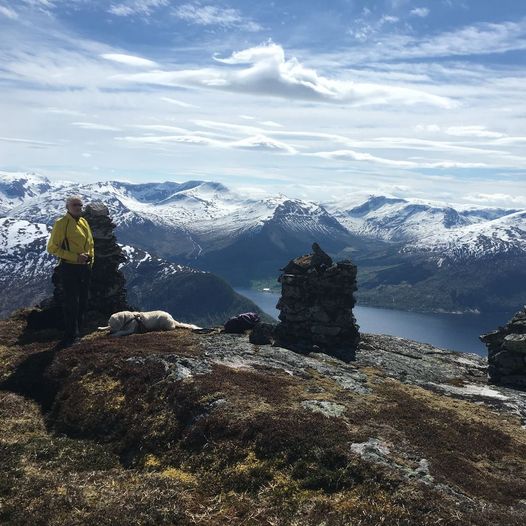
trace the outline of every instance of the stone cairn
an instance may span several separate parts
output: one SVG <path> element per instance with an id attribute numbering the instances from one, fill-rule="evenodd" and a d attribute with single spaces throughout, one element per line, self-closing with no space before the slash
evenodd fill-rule
<path id="1" fill-rule="evenodd" d="M 127 303 L 124 274 L 119 270 L 119 264 L 125 260 L 125 256 L 113 232 L 116 225 L 112 223 L 107 206 L 100 202 L 94 202 L 86 205 L 83 215 L 88 222 L 92 231 L 95 247 L 95 258 L 92 271 L 88 303 L 85 322 L 87 328 L 92 328 L 98 325 L 106 325 L 110 315 L 115 312 L 132 309 Z M 58 265 L 54 270 L 52 277 L 54 288 L 53 297 L 45 299 L 28 317 L 28 330 L 34 330 L 49 328 L 61 328 L 63 323 L 63 317 L 61 308 L 63 292 Z"/>
<path id="2" fill-rule="evenodd" d="M 281 322 L 275 329 L 276 344 L 297 352 L 306 353 L 313 351 L 326 353 L 347 362 L 355 359 L 355 354 L 359 341 L 359 329 L 352 311 L 355 304 L 354 293 L 357 289 L 356 282 L 357 267 L 350 261 L 346 260 L 335 263 L 315 242 L 312 247 L 313 253 L 291 260 L 283 270 L 278 280 L 282 285 L 282 295 L 276 307 L 281 311 L 279 318 Z"/>
<path id="3" fill-rule="evenodd" d="M 486 344 L 488 351 L 488 379 L 490 383 L 504 385 L 512 387 L 526 388 L 526 305 L 521 311 L 517 312 L 511 320 L 503 327 L 499 327 L 498 330 L 480 336 L 481 341 Z"/>

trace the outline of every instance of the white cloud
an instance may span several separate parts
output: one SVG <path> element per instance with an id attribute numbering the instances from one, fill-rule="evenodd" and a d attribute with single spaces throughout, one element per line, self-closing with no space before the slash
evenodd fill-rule
<path id="1" fill-rule="evenodd" d="M 2 15 L 8 18 L 13 20 L 18 19 L 18 15 L 16 11 L 9 7 L 8 6 L 0 5 L 0 15 Z"/>
<path id="2" fill-rule="evenodd" d="M 448 127 L 445 131 L 446 134 L 454 136 L 474 137 L 485 138 L 500 138 L 505 136 L 505 134 L 498 132 L 488 130 L 485 126 L 475 125 L 469 126 L 454 126 Z"/>
<path id="3" fill-rule="evenodd" d="M 297 152 L 295 148 L 283 142 L 271 138 L 261 134 L 250 136 L 237 140 L 220 140 L 208 137 L 205 137 L 197 132 L 190 132 L 179 135 L 147 136 L 132 136 L 116 137 L 116 140 L 136 144 L 158 145 L 174 143 L 182 143 L 208 146 L 226 149 L 239 149 L 269 151 L 281 153 L 295 154 Z M 188 130 L 181 130 L 185 132 Z"/>
<path id="4" fill-rule="evenodd" d="M 229 147 L 235 148 L 274 151 L 280 151 L 292 154 L 297 153 L 297 150 L 293 147 L 283 142 L 273 139 L 261 134 L 253 136 L 229 143 Z"/>
<path id="5" fill-rule="evenodd" d="M 281 128 L 284 126 L 274 121 L 267 120 L 269 121 L 259 121 L 259 124 L 266 126 L 273 127 L 277 127 Z"/>
<path id="6" fill-rule="evenodd" d="M 80 128 L 89 130 L 108 131 L 121 131 L 121 129 L 117 127 L 112 126 L 103 124 L 88 122 L 72 122 L 71 124 Z"/>
<path id="7" fill-rule="evenodd" d="M 423 41 L 412 43 L 408 41 L 402 52 L 402 57 L 426 57 L 431 56 L 436 57 L 445 56 L 502 53 L 508 51 L 526 49 L 526 18 L 517 22 L 483 23 L 464 27 L 460 29 L 442 33 Z"/>
<path id="8" fill-rule="evenodd" d="M 395 23 L 399 21 L 399 18 L 395 16 L 387 15 L 383 15 L 380 20 L 380 24 L 391 23 Z"/>
<path id="9" fill-rule="evenodd" d="M 74 116 L 78 117 L 87 115 L 85 113 L 75 110 L 71 110 L 66 108 L 48 107 L 41 110 L 42 111 L 46 113 L 61 115 Z"/>
<path id="10" fill-rule="evenodd" d="M 479 193 L 477 194 L 470 194 L 464 197 L 468 201 L 472 201 L 478 203 L 495 203 L 502 202 L 505 206 L 509 206 L 510 202 L 512 204 L 523 205 L 526 201 L 526 197 L 522 195 L 514 195 L 499 193 L 493 193 L 489 194 L 483 193 Z"/>
<path id="11" fill-rule="evenodd" d="M 305 154 L 327 159 L 349 161 L 366 161 L 373 162 L 385 165 L 407 168 L 414 167 L 415 163 L 408 161 L 402 161 L 383 158 L 364 152 L 358 152 L 351 150 L 339 150 L 335 151 L 319 152 L 311 154 Z"/>
<path id="12" fill-rule="evenodd" d="M 447 169 L 458 168 L 479 168 L 488 166 L 484 163 L 461 162 L 453 161 L 421 162 L 389 159 L 376 156 L 366 152 L 358 152 L 351 150 L 339 150 L 328 152 L 318 152 L 311 154 L 305 154 L 305 155 L 321 157 L 321 158 L 345 161 L 367 161 L 389 166 L 412 169 L 415 168 Z"/>
<path id="13" fill-rule="evenodd" d="M 54 146 L 58 144 L 54 142 L 42 141 L 38 140 L 28 139 L 9 137 L 0 137 L 0 142 L 6 142 L 26 144 L 41 147 Z"/>
<path id="14" fill-rule="evenodd" d="M 112 4 L 108 10 L 109 13 L 118 16 L 125 16 L 142 15 L 149 16 L 156 8 L 165 6 L 169 4 L 169 0 L 131 0 L 131 1 Z"/>
<path id="15" fill-rule="evenodd" d="M 151 131 L 166 133 L 189 133 L 189 131 L 183 128 L 167 125 L 136 125 L 133 127 Z"/>
<path id="16" fill-rule="evenodd" d="M 495 144 L 510 145 L 524 143 L 526 143 L 526 136 L 509 136 L 511 137 L 506 137 L 500 138 L 494 141 Z"/>
<path id="17" fill-rule="evenodd" d="M 107 60 L 127 65 L 141 67 L 156 67 L 159 65 L 155 62 L 144 58 L 131 55 L 115 53 L 106 53 L 101 55 L 101 57 Z"/>
<path id="18" fill-rule="evenodd" d="M 307 141 L 320 140 L 343 145 L 347 148 L 393 150 L 422 150 L 431 152 L 438 151 L 443 151 L 461 154 L 482 154 L 490 156 L 505 155 L 507 152 L 486 147 L 480 147 L 448 141 L 423 139 L 416 137 L 375 137 L 368 139 L 357 139 L 339 134 L 311 131 L 267 130 L 254 126 L 226 123 L 226 122 L 195 119 L 193 123 L 201 127 L 237 134 L 247 134 L 252 135 L 262 133 L 273 136 L 303 139 Z M 437 125 L 427 125 L 428 131 L 439 131 L 442 129 Z M 423 125 L 416 125 L 416 130 L 424 130 Z"/>
<path id="19" fill-rule="evenodd" d="M 44 13 L 48 13 L 57 7 L 57 0 L 21 0 L 21 2 L 30 8 L 36 9 Z"/>
<path id="20" fill-rule="evenodd" d="M 222 90 L 294 99 L 343 104 L 356 106 L 397 104 L 410 105 L 421 104 L 447 108 L 455 107 L 456 103 L 452 99 L 434 94 L 418 89 L 370 83 L 360 83 L 349 80 L 332 79 L 318 74 L 315 70 L 306 67 L 294 57 L 286 60 L 284 50 L 279 44 L 269 43 L 232 53 L 228 58 L 215 58 L 216 62 L 233 66 L 247 66 L 235 68 L 205 68 L 189 70 L 164 71 L 158 70 L 142 73 L 115 75 L 113 80 L 169 86 L 196 86 Z"/>
<path id="21" fill-rule="evenodd" d="M 167 102 L 171 104 L 186 108 L 198 108 L 199 106 L 175 99 L 174 99 L 170 97 L 161 97 L 161 101 Z"/>
<path id="22" fill-rule="evenodd" d="M 363 44 L 354 46 L 340 53 L 333 53 L 333 61 L 360 64 L 371 64 L 371 62 L 384 62 L 388 60 L 402 61 L 407 59 L 481 55 L 489 55 L 522 50 L 526 49 L 526 17 L 515 21 L 509 21 L 494 23 L 487 22 L 468 25 L 448 31 L 427 34 L 423 36 L 415 36 L 409 33 L 383 34 L 375 27 L 365 24 L 363 29 L 364 33 L 361 38 L 356 37 Z M 374 43 L 369 44 L 367 38 L 374 34 Z M 351 35 L 356 32 L 350 31 Z"/>
<path id="23" fill-rule="evenodd" d="M 173 15 L 178 18 L 194 24 L 204 26 L 215 25 L 227 28 L 232 27 L 236 27 L 250 31 L 258 31 L 262 29 L 260 25 L 249 19 L 244 18 L 238 10 L 231 8 L 222 8 L 210 5 L 201 5 L 197 3 L 187 3 L 176 7 L 173 11 Z"/>
<path id="24" fill-rule="evenodd" d="M 428 16 L 430 12 L 430 9 L 426 7 L 419 7 L 411 10 L 410 13 L 411 15 L 419 17 L 424 18 Z"/>
<path id="25" fill-rule="evenodd" d="M 218 141 L 194 134 L 186 134 L 182 135 L 174 135 L 152 136 L 131 136 L 115 137 L 116 140 L 130 143 L 143 144 L 163 144 L 176 143 L 199 144 L 210 146 L 222 146 L 222 144 Z"/>
<path id="26" fill-rule="evenodd" d="M 415 126 L 415 130 L 419 132 L 425 131 L 426 132 L 430 132 L 435 133 L 433 132 L 438 132 L 441 130 L 440 126 L 439 126 L 435 124 L 423 125 L 420 124 Z"/>

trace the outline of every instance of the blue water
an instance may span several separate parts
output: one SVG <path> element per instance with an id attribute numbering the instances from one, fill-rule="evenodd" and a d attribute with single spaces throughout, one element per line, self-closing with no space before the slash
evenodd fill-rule
<path id="1" fill-rule="evenodd" d="M 437 347 L 463 352 L 475 353 L 485 357 L 487 348 L 478 340 L 479 335 L 496 329 L 499 325 L 503 325 L 512 317 L 513 313 L 477 314 L 426 314 L 379 308 L 357 306 L 353 311 L 362 332 L 394 335 L 433 345 Z M 252 300 L 265 312 L 277 319 L 279 312 L 275 307 L 279 298 L 279 294 L 239 288 L 237 292 Z"/>

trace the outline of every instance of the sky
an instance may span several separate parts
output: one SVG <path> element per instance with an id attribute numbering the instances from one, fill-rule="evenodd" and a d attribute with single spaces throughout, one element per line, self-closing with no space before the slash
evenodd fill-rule
<path id="1" fill-rule="evenodd" d="M 374 194 L 479 206 L 526 207 L 526 0 L 289 0 L 249 2 L 245 0 L 0 0 L 0 171 L 34 171 L 54 179 L 82 181 L 125 180 L 130 182 L 212 180 L 254 196 L 279 193 L 316 201 L 344 200 Z"/>

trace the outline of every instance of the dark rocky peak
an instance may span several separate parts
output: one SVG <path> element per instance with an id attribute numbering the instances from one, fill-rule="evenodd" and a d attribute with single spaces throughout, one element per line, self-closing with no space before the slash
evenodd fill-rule
<path id="1" fill-rule="evenodd" d="M 454 209 L 450 207 L 445 207 L 444 211 L 442 223 L 446 228 L 450 228 L 461 225 L 466 224 L 466 220 Z"/>

